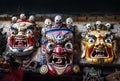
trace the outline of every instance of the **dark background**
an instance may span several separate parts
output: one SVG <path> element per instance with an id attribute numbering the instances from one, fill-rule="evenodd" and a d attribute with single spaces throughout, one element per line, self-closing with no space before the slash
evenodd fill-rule
<path id="1" fill-rule="evenodd" d="M 0 14 L 11 14 L 15 13 L 14 14 L 18 13 L 18 14 L 22 12 L 32 14 L 54 14 L 58 13 L 63 14 L 119 14 L 120 12 L 120 4 L 119 0 L 0 0 Z"/>

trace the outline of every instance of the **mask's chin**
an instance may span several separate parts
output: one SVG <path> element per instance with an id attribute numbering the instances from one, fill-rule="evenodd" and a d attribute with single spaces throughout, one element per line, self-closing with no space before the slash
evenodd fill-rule
<path id="1" fill-rule="evenodd" d="M 51 68 L 52 66 L 58 75 L 62 75 L 65 71 L 67 67 L 71 64 L 72 64 L 72 62 L 68 56 L 66 54 L 61 56 L 61 55 L 52 54 L 54 55 L 50 56 L 49 61 L 48 59 L 49 63 L 47 64 L 51 65 Z"/>
<path id="2" fill-rule="evenodd" d="M 106 49 L 94 49 L 92 53 L 90 54 L 90 58 L 109 58 L 109 55 Z"/>

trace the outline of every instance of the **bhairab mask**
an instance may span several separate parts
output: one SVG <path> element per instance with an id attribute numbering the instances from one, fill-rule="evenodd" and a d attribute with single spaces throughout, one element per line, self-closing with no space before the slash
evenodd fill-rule
<path id="1" fill-rule="evenodd" d="M 69 74 L 70 70 L 71 71 L 73 60 L 73 36 L 72 31 L 66 28 L 51 28 L 50 30 L 46 31 L 46 55 L 47 63 L 49 70 L 50 73 L 54 75 L 56 75 Z"/>
<path id="2" fill-rule="evenodd" d="M 113 61 L 115 57 L 114 47 L 114 43 L 113 36 L 110 30 L 106 30 L 108 29 L 104 26 L 103 26 L 99 29 L 95 28 L 95 27 L 86 33 L 86 34 L 82 41 L 82 45 L 83 49 L 82 58 L 85 57 L 87 62 L 94 63 L 108 63 L 113 62 Z"/>
<path id="3" fill-rule="evenodd" d="M 8 43 L 9 47 L 9 53 L 13 54 L 11 55 L 19 56 L 23 56 L 31 54 L 33 51 L 35 42 L 34 37 L 34 32 L 35 34 L 34 27 L 32 24 L 33 23 L 25 22 L 18 22 L 20 23 L 16 23 L 12 25 L 9 31 Z"/>

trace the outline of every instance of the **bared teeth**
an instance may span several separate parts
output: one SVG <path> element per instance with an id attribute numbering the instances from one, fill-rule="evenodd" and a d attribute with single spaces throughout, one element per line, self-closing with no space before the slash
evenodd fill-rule
<path id="1" fill-rule="evenodd" d="M 103 52 L 104 54 L 104 50 L 94 50 L 97 52 Z"/>
<path id="2" fill-rule="evenodd" d="M 106 52 L 103 50 L 95 50 L 96 52 L 95 57 L 105 57 L 104 53 Z"/>
<path id="3" fill-rule="evenodd" d="M 67 61 L 65 61 L 65 64 L 67 64 Z"/>
<path id="4" fill-rule="evenodd" d="M 54 64 L 54 61 L 52 59 L 52 64 Z"/>
<path id="5" fill-rule="evenodd" d="M 66 56 L 62 57 L 60 57 L 53 55 L 52 59 L 54 60 L 55 58 L 59 59 L 64 58 L 66 61 L 67 57 Z"/>
<path id="6" fill-rule="evenodd" d="M 65 61 L 67 59 L 65 56 Z"/>
<path id="7" fill-rule="evenodd" d="M 66 66 L 67 63 L 68 65 L 69 61 L 67 60 L 67 56 L 63 56 L 53 55 L 52 58 L 51 63 L 55 65 L 56 66 L 62 67 Z"/>
<path id="8" fill-rule="evenodd" d="M 98 58 L 108 58 L 109 56 L 107 53 L 106 49 L 101 49 L 97 50 L 99 49 L 95 49 L 91 55 L 92 58 L 95 58 L 93 57 Z"/>
<path id="9" fill-rule="evenodd" d="M 55 57 L 53 54 L 53 61 Z"/>
<path id="10" fill-rule="evenodd" d="M 27 45 L 27 40 L 23 39 L 16 39 L 15 42 L 15 47 L 19 47 L 19 44 L 21 44 L 20 47 L 22 44 L 22 47 L 26 47 Z"/>

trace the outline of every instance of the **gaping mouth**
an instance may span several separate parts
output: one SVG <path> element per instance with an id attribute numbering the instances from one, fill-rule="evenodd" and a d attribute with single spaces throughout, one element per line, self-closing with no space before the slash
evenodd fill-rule
<path id="1" fill-rule="evenodd" d="M 19 48 L 20 47 L 24 48 L 28 46 L 28 40 L 24 39 L 15 39 L 14 42 L 14 48 Z"/>
<path id="2" fill-rule="evenodd" d="M 109 56 L 109 55 L 106 50 L 107 49 L 101 50 L 96 50 L 98 49 L 94 50 L 92 54 L 91 55 L 92 58 L 108 58 Z"/>
<path id="3" fill-rule="evenodd" d="M 68 56 L 66 55 L 62 56 L 58 55 L 55 55 L 55 54 L 51 56 L 49 60 L 49 64 L 50 62 L 51 64 L 56 66 L 57 67 L 64 67 L 71 62 L 70 61 L 70 60 Z"/>

